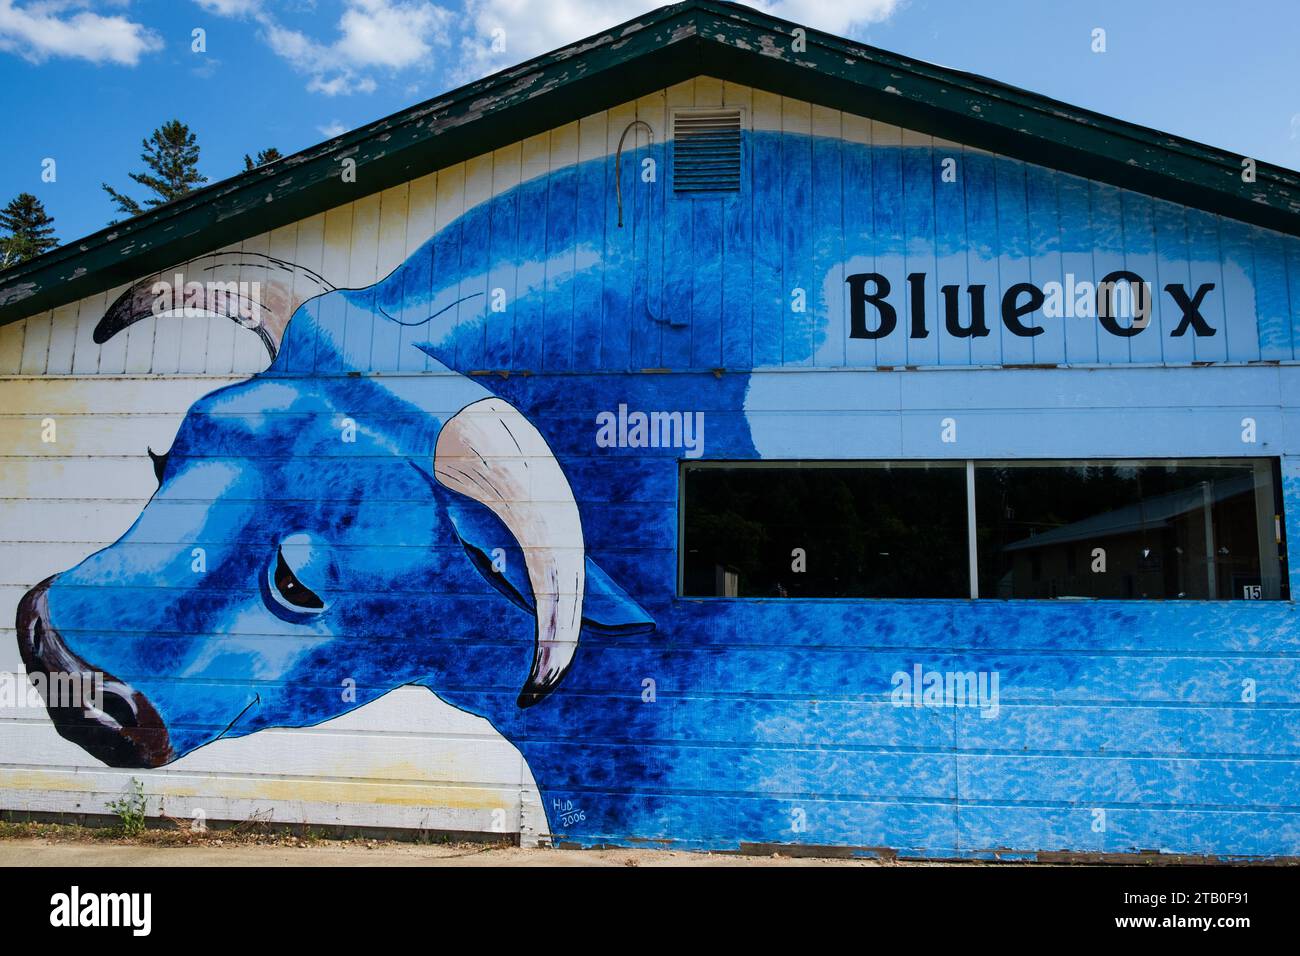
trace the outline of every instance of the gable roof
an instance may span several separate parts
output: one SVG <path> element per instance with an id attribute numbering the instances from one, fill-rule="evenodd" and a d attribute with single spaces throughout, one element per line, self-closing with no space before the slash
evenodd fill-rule
<path id="1" fill-rule="evenodd" d="M 975 75 L 929 64 L 806 28 L 806 51 L 792 52 L 792 38 L 799 25 L 739 5 L 715 0 L 688 0 L 649 13 L 587 39 L 536 58 L 272 163 L 209 186 L 0 273 L 0 325 L 85 297 L 247 237 L 267 231 L 699 75 L 712 76 L 886 122 L 1300 236 L 1300 173 L 1260 161 L 1253 184 L 1242 182 L 1242 156 L 1095 113 Z M 357 182 L 342 182 L 340 160 L 356 160 Z"/>

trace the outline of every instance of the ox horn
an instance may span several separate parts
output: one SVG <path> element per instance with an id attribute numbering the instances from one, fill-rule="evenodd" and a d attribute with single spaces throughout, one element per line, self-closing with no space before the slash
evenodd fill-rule
<path id="1" fill-rule="evenodd" d="M 116 299 L 95 327 L 92 340 L 101 345 L 120 331 L 147 317 L 175 314 L 201 314 L 227 317 L 257 333 L 273 361 L 277 353 L 287 324 L 300 304 L 318 295 L 334 290 L 334 286 L 312 270 L 263 254 L 247 252 L 222 252 L 200 258 L 136 282 Z"/>
<path id="2" fill-rule="evenodd" d="M 561 681 L 575 655 L 581 626 L 585 581 L 585 551 L 581 521 L 574 495 L 561 467 L 541 434 L 516 408 L 494 396 L 466 406 L 442 427 L 436 446 L 433 471 L 439 483 L 488 507 L 514 536 L 523 551 L 536 613 L 536 642 L 530 675 L 517 700 L 521 709 L 541 701 Z"/>

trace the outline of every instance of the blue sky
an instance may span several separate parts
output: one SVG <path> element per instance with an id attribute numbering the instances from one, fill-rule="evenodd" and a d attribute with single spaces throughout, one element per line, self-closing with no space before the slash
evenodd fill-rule
<path id="1" fill-rule="evenodd" d="M 156 0 L 0 0 L 0 81 L 7 127 L 0 155 L 0 203 L 25 190 L 43 199 L 64 242 L 84 236 L 118 217 L 99 183 L 131 187 L 126 173 L 139 168 L 140 140 L 171 117 L 187 122 L 199 137 L 203 172 L 214 182 L 241 171 L 243 155 L 272 145 L 287 154 L 653 8 L 652 1 L 608 0 Z M 1083 3 L 1036 0 L 767 0 L 761 5 L 784 17 L 924 60 L 971 71 L 1088 108 L 1295 169 L 1300 167 L 1300 2 L 1280 0 L 1227 4 L 1213 0 L 1092 0 Z M 1106 30 L 1106 53 L 1092 53 L 1092 30 Z M 56 159 L 56 182 L 42 182 L 42 160 Z M 205 52 L 193 52 L 193 30 L 205 30 Z"/>

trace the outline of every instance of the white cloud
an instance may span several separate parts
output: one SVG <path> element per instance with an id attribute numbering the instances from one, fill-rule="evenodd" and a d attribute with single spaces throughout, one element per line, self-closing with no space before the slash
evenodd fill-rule
<path id="1" fill-rule="evenodd" d="M 466 80 L 566 45 L 645 13 L 652 7 L 644 0 L 467 0 L 466 13 L 473 25 L 462 45 L 467 61 L 457 75 Z M 747 0 L 765 12 L 830 33 L 843 35 L 890 18 L 906 0 L 768 0 Z M 494 31 L 504 31 L 505 50 L 492 50 Z"/>
<path id="2" fill-rule="evenodd" d="M 326 49 L 299 31 L 284 28 L 273 22 L 268 22 L 265 26 L 264 37 L 276 54 L 300 70 L 308 70 L 322 62 L 326 54 Z"/>
<path id="3" fill-rule="evenodd" d="M 317 127 L 318 132 L 327 139 L 331 139 L 341 135 L 347 131 L 349 128 L 336 119 L 327 124 Z"/>
<path id="4" fill-rule="evenodd" d="M 902 5 L 902 0 L 840 0 L 836 3 L 827 3 L 822 0 L 776 0 L 772 2 L 756 0 L 755 6 L 776 16 L 826 32 L 839 35 L 846 35 L 867 26 L 887 21 Z"/>
<path id="5" fill-rule="evenodd" d="M 37 0 L 21 5 L 11 0 L 0 0 L 0 50 L 16 53 L 31 62 L 40 63 L 52 57 L 84 59 L 94 63 L 113 63 L 134 67 L 145 53 L 161 49 L 164 43 L 156 33 L 122 15 L 103 16 L 68 0 Z"/>
<path id="6" fill-rule="evenodd" d="M 372 94 L 377 88 L 377 83 L 373 78 L 344 70 L 330 76 L 320 75 L 314 76 L 306 86 L 309 92 L 318 92 L 327 96 L 348 95 L 355 93 Z"/>
<path id="7" fill-rule="evenodd" d="M 436 46 L 446 46 L 453 12 L 426 0 L 345 0 L 345 7 L 336 26 L 338 36 L 331 42 L 323 42 L 280 22 L 260 0 L 194 0 L 205 10 L 213 14 L 254 20 L 261 27 L 262 35 L 273 51 L 309 78 L 307 90 L 332 96 L 374 92 L 378 85 L 369 70 L 381 69 L 395 72 L 419 65 L 430 65 Z"/>
<path id="8" fill-rule="evenodd" d="M 261 0 L 194 0 L 197 4 L 207 12 L 222 16 L 233 17 L 245 16 L 261 10 Z"/>
<path id="9" fill-rule="evenodd" d="M 1292 115 L 1290 122 L 1290 139 L 1295 140 L 1300 139 L 1300 112 Z"/>
<path id="10" fill-rule="evenodd" d="M 390 0 L 351 0 L 339 23 L 341 35 L 333 49 L 357 66 L 383 66 L 399 69 L 418 63 L 432 55 L 431 43 L 447 44 L 448 40 L 445 29 L 452 17 L 451 11 L 428 2 L 395 3 Z"/>
<path id="11" fill-rule="evenodd" d="M 222 60 L 209 55 L 205 55 L 198 66 L 191 68 L 190 73 L 193 75 L 202 79 L 209 79 L 216 75 L 222 64 Z"/>

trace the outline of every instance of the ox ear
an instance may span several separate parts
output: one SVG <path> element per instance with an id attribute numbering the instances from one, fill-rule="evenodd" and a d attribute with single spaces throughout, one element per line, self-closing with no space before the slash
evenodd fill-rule
<path id="1" fill-rule="evenodd" d="M 289 320 L 302 303 L 335 288 L 314 271 L 261 253 L 224 252 L 206 256 L 134 283 L 110 306 L 93 331 L 93 340 L 101 345 L 120 331 L 145 318 L 162 315 L 206 315 L 229 318 L 257 334 L 274 360 Z"/>
<path id="2" fill-rule="evenodd" d="M 535 605 L 525 570 L 525 557 L 493 513 L 471 504 L 449 501 L 448 512 L 458 537 L 475 567 L 484 578 L 513 603 L 531 613 L 535 613 Z M 649 633 L 655 629 L 655 620 L 589 556 L 585 558 L 586 586 L 582 611 L 582 622 L 585 628 L 600 634 L 623 635 Z"/>

